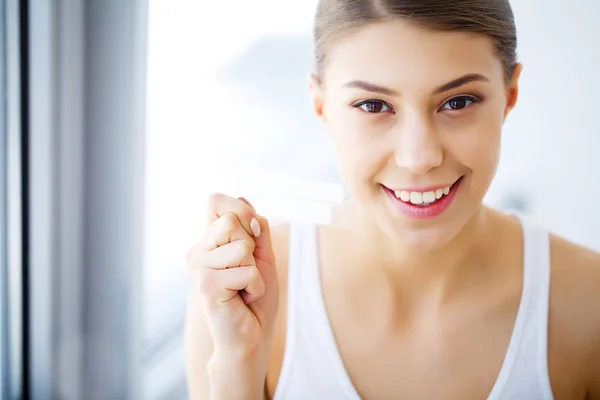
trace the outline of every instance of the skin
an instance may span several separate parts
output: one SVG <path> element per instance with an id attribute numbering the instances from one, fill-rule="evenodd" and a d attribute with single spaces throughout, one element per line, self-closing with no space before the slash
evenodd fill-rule
<path id="1" fill-rule="evenodd" d="M 366 25 L 332 46 L 321 76 L 310 76 L 310 87 L 315 113 L 323 121 L 335 150 L 341 174 L 354 199 L 341 207 L 332 226 L 318 228 L 319 261 L 325 305 L 341 357 L 357 392 L 365 399 L 394 399 L 400 392 L 411 398 L 486 399 L 500 371 L 514 324 L 522 288 L 523 248 L 521 228 L 516 219 L 483 206 L 482 201 L 498 165 L 502 125 L 517 101 L 521 65 L 515 65 L 510 82 L 505 80 L 502 64 L 488 39 L 462 33 L 434 32 L 398 20 Z M 212 218 L 203 242 L 215 243 L 215 237 L 227 237 L 221 246 L 196 246 L 189 254 L 190 273 L 204 290 L 192 290 L 187 320 L 188 366 L 191 398 L 260 398 L 259 389 L 264 386 L 264 396 L 271 399 L 277 385 L 285 347 L 287 270 L 289 229 L 285 224 L 257 237 L 250 234 L 249 223 L 257 214 L 246 202 L 218 195 L 210 206 Z M 551 384 L 555 399 L 600 399 L 600 316 L 595 305 L 600 304 L 600 255 L 551 235 L 551 274 L 548 357 Z M 429 220 L 414 220 L 398 212 L 380 185 L 396 189 L 448 185 L 463 177 L 453 204 L 442 214 Z M 261 253 L 248 246 L 238 265 L 256 265 L 261 274 L 237 282 L 255 292 L 247 305 L 236 291 L 227 292 L 238 301 L 235 310 L 214 301 L 221 280 L 206 281 L 199 271 L 231 271 L 232 243 L 238 240 L 260 242 Z M 474 74 L 481 77 L 448 90 L 438 90 L 450 82 Z M 236 216 L 225 230 L 218 222 L 226 213 Z M 251 314 L 253 301 L 259 301 L 258 313 Z M 241 327 L 244 335 L 234 335 L 229 331 Z M 373 84 L 386 90 L 373 92 Z M 221 247 L 220 255 L 210 254 Z M 262 286 L 257 280 L 271 282 Z"/>

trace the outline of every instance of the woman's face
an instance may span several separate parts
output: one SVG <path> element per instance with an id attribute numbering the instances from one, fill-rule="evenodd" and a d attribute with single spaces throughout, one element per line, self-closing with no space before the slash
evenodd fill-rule
<path id="1" fill-rule="evenodd" d="M 499 159 L 501 130 L 505 117 L 516 102 L 520 65 L 516 67 L 512 82 L 506 84 L 502 63 L 495 53 L 491 41 L 483 37 L 461 33 L 435 32 L 397 20 L 366 25 L 334 44 L 327 54 L 327 62 L 320 83 L 313 77 L 311 87 L 315 112 L 322 118 L 333 143 L 342 177 L 364 214 L 395 240 L 423 249 L 432 249 L 448 243 L 467 223 L 479 208 L 495 173 Z"/>

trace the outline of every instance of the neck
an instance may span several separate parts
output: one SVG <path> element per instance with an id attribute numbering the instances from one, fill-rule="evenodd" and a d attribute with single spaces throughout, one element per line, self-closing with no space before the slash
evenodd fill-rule
<path id="1" fill-rule="evenodd" d="M 359 238 L 360 243 L 358 247 L 362 258 L 373 261 L 362 265 L 369 269 L 369 274 L 373 274 L 375 268 L 385 276 L 388 281 L 400 284 L 405 291 L 407 286 L 421 292 L 428 287 L 437 287 L 446 293 L 453 284 L 462 281 L 465 273 L 471 266 L 480 264 L 479 256 L 481 239 L 484 235 L 486 209 L 482 205 L 469 221 L 451 241 L 440 247 L 433 249 L 426 249 L 402 246 L 397 239 L 389 236 L 371 221 L 357 216 L 354 226 L 358 229 L 355 237 Z"/>

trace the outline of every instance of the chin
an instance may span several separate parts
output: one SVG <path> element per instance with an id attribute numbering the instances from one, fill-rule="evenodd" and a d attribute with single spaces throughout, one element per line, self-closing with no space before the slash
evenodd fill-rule
<path id="1" fill-rule="evenodd" d="M 426 252 L 435 250 L 446 246 L 457 236 L 461 229 L 461 225 L 456 223 L 441 223 L 431 227 L 415 227 L 405 226 L 400 223 L 393 226 L 388 226 L 386 230 L 390 239 L 400 247 L 418 251 Z"/>
<path id="2" fill-rule="evenodd" d="M 446 213 L 430 220 L 416 220 L 396 215 L 391 215 L 386 212 L 381 213 L 378 219 L 377 224 L 391 243 L 399 248 L 409 249 L 414 251 L 427 252 L 436 250 L 445 247 L 454 240 L 469 223 L 476 210 L 466 213 L 467 205 L 461 205 L 459 201 L 455 206 L 450 208 Z"/>

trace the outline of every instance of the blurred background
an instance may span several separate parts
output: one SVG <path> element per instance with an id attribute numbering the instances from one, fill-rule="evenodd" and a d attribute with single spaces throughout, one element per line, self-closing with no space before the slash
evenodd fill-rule
<path id="1" fill-rule="evenodd" d="M 248 196 L 268 215 L 317 220 L 327 218 L 327 202 L 315 207 L 277 208 L 285 200 L 277 187 L 259 185 L 261 176 L 277 176 L 280 182 L 299 182 L 313 186 L 325 200 L 339 196 L 340 184 L 327 139 L 310 109 L 306 78 L 312 67 L 312 20 L 317 0 L 288 1 L 108 0 L 100 2 L 71 0 L 4 0 L 0 10 L 0 87 L 7 100 L 0 105 L 0 379 L 3 399 L 23 398 L 48 399 L 187 399 L 184 365 L 183 326 L 188 286 L 185 270 L 186 250 L 201 236 L 206 197 L 215 190 Z M 516 210 L 544 223 L 551 231 L 600 252 L 600 218 L 595 201 L 600 195 L 600 138 L 595 100 L 600 90 L 600 30 L 597 25 L 600 3 L 593 1 L 512 0 L 519 37 L 518 56 L 524 65 L 519 102 L 505 125 L 502 157 L 498 174 L 485 202 L 495 207 Z"/>

